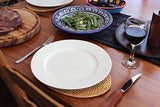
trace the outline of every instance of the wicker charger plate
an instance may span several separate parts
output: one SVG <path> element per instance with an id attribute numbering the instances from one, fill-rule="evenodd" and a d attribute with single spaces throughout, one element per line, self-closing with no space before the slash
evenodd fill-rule
<path id="1" fill-rule="evenodd" d="M 65 6 L 69 4 L 61 5 L 63 6 L 51 7 L 40 7 L 34 6 L 28 3 L 26 3 L 26 7 L 31 10 L 37 12 L 46 12 L 56 10 Z"/>
<path id="2" fill-rule="evenodd" d="M 52 89 L 53 89 L 53 90 L 65 95 L 73 97 L 82 98 L 88 98 L 95 97 L 101 95 L 105 93 L 110 89 L 111 85 L 111 77 L 109 74 L 104 80 L 97 84 L 91 87 L 82 89 L 72 90 L 66 90 L 49 87 Z"/>

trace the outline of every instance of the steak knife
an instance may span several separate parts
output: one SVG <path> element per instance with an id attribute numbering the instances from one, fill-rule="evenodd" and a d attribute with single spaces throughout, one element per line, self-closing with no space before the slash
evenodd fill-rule
<path id="1" fill-rule="evenodd" d="M 134 76 L 123 85 L 120 90 L 117 90 L 112 93 L 108 98 L 109 99 L 105 100 L 107 101 L 98 107 L 114 107 L 118 102 L 121 98 L 124 92 L 125 93 L 133 84 L 142 74 L 140 74 L 142 73 L 138 74 Z"/>

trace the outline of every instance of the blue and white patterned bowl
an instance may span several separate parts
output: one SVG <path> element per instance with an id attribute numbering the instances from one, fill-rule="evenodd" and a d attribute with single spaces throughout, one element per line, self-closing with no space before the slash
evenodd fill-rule
<path id="1" fill-rule="evenodd" d="M 62 30 L 70 33 L 79 34 L 89 34 L 98 32 L 103 30 L 110 26 L 113 21 L 112 15 L 108 12 L 102 9 L 94 7 L 83 5 L 80 5 L 76 6 L 72 6 L 63 8 L 55 12 L 52 16 L 51 20 L 53 24 L 54 25 L 58 28 Z M 77 13 L 79 11 L 83 13 L 86 13 L 94 15 L 99 17 L 102 22 L 102 23 L 99 28 L 92 30 L 75 30 L 70 28 L 65 24 L 62 22 L 61 23 L 61 19 L 65 17 L 66 16 L 72 16 L 72 15 Z"/>

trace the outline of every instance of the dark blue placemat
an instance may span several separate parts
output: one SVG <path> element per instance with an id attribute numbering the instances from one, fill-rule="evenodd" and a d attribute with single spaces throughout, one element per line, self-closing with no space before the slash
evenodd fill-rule
<path id="1" fill-rule="evenodd" d="M 106 45 L 116 49 L 118 49 L 127 53 L 131 53 L 130 52 L 121 46 L 117 41 L 115 37 L 115 32 L 118 26 L 125 22 L 129 16 L 130 15 L 124 15 L 126 14 L 117 13 L 119 14 L 115 14 L 111 15 L 113 16 L 113 23 L 106 29 L 100 32 L 88 35 L 84 35 L 85 37 L 95 41 L 104 45 Z M 155 58 L 147 57 L 139 55 L 136 55 L 136 56 L 151 62 L 155 64 L 160 65 L 160 58 Z"/>

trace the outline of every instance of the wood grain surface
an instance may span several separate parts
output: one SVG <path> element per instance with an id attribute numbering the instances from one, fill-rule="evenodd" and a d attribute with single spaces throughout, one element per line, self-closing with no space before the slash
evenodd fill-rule
<path id="1" fill-rule="evenodd" d="M 104 45 L 98 43 L 87 39 L 82 36 L 73 34 L 70 34 L 62 31 L 53 26 L 51 22 L 51 18 L 52 14 L 56 11 L 53 11 L 49 12 L 45 12 L 50 15 L 46 17 L 42 16 L 39 16 L 41 21 L 41 29 L 39 33 L 33 38 L 26 42 L 22 44 L 11 47 L 3 48 L 2 50 L 10 64 L 13 68 L 17 70 L 28 78 L 44 91 L 56 100 L 64 104 L 68 107 L 70 106 L 77 107 L 94 107 L 99 105 L 105 102 L 109 95 L 117 89 L 120 89 L 123 84 L 129 79 L 136 74 L 141 73 L 143 73 L 141 77 L 123 96 L 116 106 L 117 107 L 159 107 L 160 103 L 159 98 L 160 100 L 160 67 L 159 65 L 155 65 L 145 60 L 138 58 L 137 59 L 139 60 L 140 64 L 139 68 L 135 69 L 128 69 L 122 66 L 121 62 L 122 62 L 123 58 L 129 56 L 129 55 L 123 52 Z M 55 42 L 56 41 L 67 39 L 76 39 L 85 40 L 93 43 L 101 47 L 107 52 L 108 52 L 111 58 L 112 62 L 112 68 L 110 73 L 112 80 L 112 84 L 110 90 L 106 93 L 100 96 L 92 98 L 85 98 L 87 99 L 79 98 L 75 98 L 67 96 L 64 95 L 50 89 L 46 86 L 38 81 L 33 75 L 30 67 L 30 63 L 32 58 L 32 56 L 25 60 L 23 63 L 17 64 L 14 63 L 15 61 L 25 55 L 32 50 L 43 43 L 43 42 L 52 34 L 56 36 Z M 160 4 L 159 0 L 125 0 L 127 1 L 127 5 L 122 11 L 122 13 L 131 15 L 132 16 L 139 16 L 144 17 L 148 19 L 152 19 L 152 14 L 154 10 L 159 9 Z M 68 6 L 75 5 L 86 5 L 86 3 L 82 0 L 75 0 Z M 22 2 L 12 6 L 24 7 L 26 6 L 26 2 Z"/>
<path id="2" fill-rule="evenodd" d="M 32 38 L 33 37 L 39 32 L 40 28 L 40 19 L 38 15 L 31 11 L 25 8 L 14 7 L 13 10 L 17 11 L 20 15 L 22 19 L 22 24 L 16 29 L 15 30 L 8 33 L 4 35 L 0 36 L 0 47 L 6 47 L 16 45 L 24 42 Z"/>

